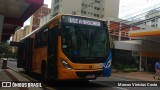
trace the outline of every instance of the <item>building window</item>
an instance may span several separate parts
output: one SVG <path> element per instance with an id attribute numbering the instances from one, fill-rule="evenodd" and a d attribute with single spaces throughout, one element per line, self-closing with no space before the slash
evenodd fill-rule
<path id="1" fill-rule="evenodd" d="M 87 7 L 87 4 L 85 4 L 85 7 Z"/>
<path id="2" fill-rule="evenodd" d="M 104 16 L 105 15 L 100 16 L 103 18 Z"/>
<path id="3" fill-rule="evenodd" d="M 156 23 L 155 27 L 159 26 L 157 25 Z"/>
<path id="4" fill-rule="evenodd" d="M 98 7 L 94 7 L 95 10 L 100 10 L 100 8 Z"/>
<path id="5" fill-rule="evenodd" d="M 118 36 L 113 36 L 113 39 L 116 41 L 118 41 L 119 36 L 118 38 Z"/>
<path id="6" fill-rule="evenodd" d="M 84 6 L 84 3 L 82 3 L 82 6 Z"/>
<path id="7" fill-rule="evenodd" d="M 153 20 L 150 21 L 152 22 L 157 22 L 158 20 L 157 19 L 153 19 Z"/>
<path id="8" fill-rule="evenodd" d="M 153 27 L 155 27 L 155 25 L 150 25 Z"/>
<path id="9" fill-rule="evenodd" d="M 55 0 L 55 3 L 58 3 L 59 1 L 60 0 Z"/>
<path id="10" fill-rule="evenodd" d="M 152 20 L 151 21 L 151 22 L 155 22 L 155 19 L 154 19 Z"/>
<path id="11" fill-rule="evenodd" d="M 100 3 L 100 1 L 99 0 L 95 0 L 95 3 Z"/>
<path id="12" fill-rule="evenodd" d="M 35 20 L 36 24 L 39 20 Z"/>
<path id="13" fill-rule="evenodd" d="M 99 17 L 99 14 L 97 14 L 97 17 Z"/>
<path id="14" fill-rule="evenodd" d="M 71 14 L 76 15 L 76 12 L 74 11 L 71 12 L 73 13 Z"/>
<path id="15" fill-rule="evenodd" d="M 57 5 L 54 9 L 54 11 L 57 11 L 59 9 L 59 5 Z"/>

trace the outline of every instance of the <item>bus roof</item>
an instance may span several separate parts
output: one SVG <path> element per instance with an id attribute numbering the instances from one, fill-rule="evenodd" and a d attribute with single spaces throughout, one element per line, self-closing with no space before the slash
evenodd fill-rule
<path id="1" fill-rule="evenodd" d="M 51 23 L 52 21 L 56 19 L 61 19 L 58 17 L 61 17 L 63 15 L 74 16 L 87 18 L 92 19 L 103 21 L 105 20 L 100 19 L 92 18 L 94 17 L 82 16 L 78 15 L 66 14 L 59 14 L 54 17 L 50 19 L 52 20 L 50 20 L 46 23 L 40 27 L 33 31 L 29 34 L 24 37 L 19 41 L 21 41 L 29 37 L 35 33 L 39 31 L 47 25 Z"/>

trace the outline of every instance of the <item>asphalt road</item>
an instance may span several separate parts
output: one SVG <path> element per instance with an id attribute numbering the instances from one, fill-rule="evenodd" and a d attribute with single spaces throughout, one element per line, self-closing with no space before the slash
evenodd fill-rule
<path id="1" fill-rule="evenodd" d="M 54 83 L 56 82 L 45 83 L 44 85 L 46 88 L 44 89 L 53 90 L 160 90 L 160 87 L 118 87 L 118 83 L 122 81 L 139 81 L 136 79 L 121 78 L 113 77 L 108 77 L 110 78 L 105 77 L 102 77 L 98 78 L 96 80 L 92 80 L 88 82 L 80 82 L 82 81 L 77 82 L 73 81 L 74 82 L 58 82 Z M 7 65 L 9 65 L 7 66 L 17 71 L 23 71 L 23 69 L 21 69 L 17 68 L 17 63 L 14 61 L 8 61 Z M 75 86 L 72 86 L 73 85 Z"/>

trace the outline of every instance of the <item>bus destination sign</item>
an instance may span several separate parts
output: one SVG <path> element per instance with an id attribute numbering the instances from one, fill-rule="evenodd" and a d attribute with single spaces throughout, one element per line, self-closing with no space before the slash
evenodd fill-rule
<path id="1" fill-rule="evenodd" d="M 94 26 L 101 27 L 101 22 L 97 20 L 91 19 L 80 17 L 76 17 L 64 16 L 63 18 L 63 22 L 66 22 L 76 24 L 81 24 L 85 25 Z"/>

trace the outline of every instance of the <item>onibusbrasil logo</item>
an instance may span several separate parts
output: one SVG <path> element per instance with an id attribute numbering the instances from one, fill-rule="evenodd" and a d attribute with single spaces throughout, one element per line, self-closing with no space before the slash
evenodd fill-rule
<path id="1" fill-rule="evenodd" d="M 42 87 L 42 84 L 41 83 L 37 83 L 25 82 L 1 82 L 1 86 L 4 87 Z"/>

